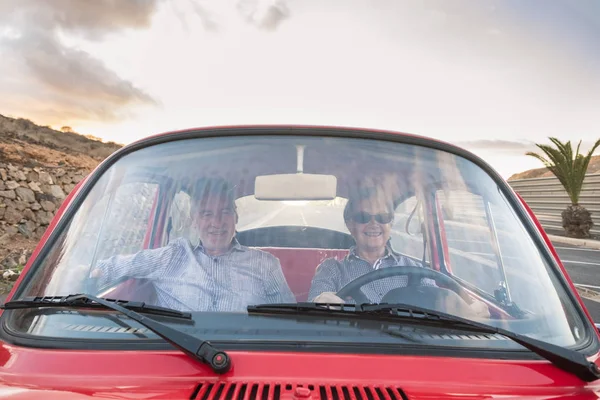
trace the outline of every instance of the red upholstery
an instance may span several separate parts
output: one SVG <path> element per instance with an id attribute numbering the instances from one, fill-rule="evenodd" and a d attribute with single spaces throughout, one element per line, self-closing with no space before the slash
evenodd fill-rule
<path id="1" fill-rule="evenodd" d="M 321 249 L 299 248 L 261 247 L 261 250 L 269 252 L 280 260 L 283 272 L 290 288 L 295 295 L 297 301 L 307 301 L 308 292 L 317 267 L 323 260 L 333 257 L 340 260 L 346 256 L 349 250 L 344 249 Z"/>

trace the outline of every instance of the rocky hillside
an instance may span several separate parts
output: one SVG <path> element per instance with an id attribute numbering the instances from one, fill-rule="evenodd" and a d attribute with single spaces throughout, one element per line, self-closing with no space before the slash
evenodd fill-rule
<path id="1" fill-rule="evenodd" d="M 0 295 L 10 289 L 12 283 L 18 276 L 55 213 L 68 193 L 94 168 L 106 157 L 122 146 L 114 143 L 107 143 L 71 132 L 56 131 L 47 127 L 41 127 L 28 120 L 10 118 L 0 115 Z"/>
<path id="2" fill-rule="evenodd" d="M 518 173 L 511 176 L 508 180 L 513 180 L 535 178 L 548 177 L 552 177 L 553 175 L 548 169 L 544 168 L 540 168 L 536 169 L 533 169 Z M 600 156 L 593 156 L 590 161 L 588 169 L 588 174 L 596 173 L 600 173 Z"/>

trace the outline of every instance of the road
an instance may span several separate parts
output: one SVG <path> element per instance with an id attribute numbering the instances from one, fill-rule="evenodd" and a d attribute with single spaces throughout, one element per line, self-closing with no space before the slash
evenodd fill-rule
<path id="1" fill-rule="evenodd" d="M 570 277 L 575 284 L 595 291 L 600 292 L 600 250 L 588 249 L 557 243 L 553 243 Z M 600 300 L 593 300 L 584 297 L 583 300 L 594 321 L 600 322 Z"/>

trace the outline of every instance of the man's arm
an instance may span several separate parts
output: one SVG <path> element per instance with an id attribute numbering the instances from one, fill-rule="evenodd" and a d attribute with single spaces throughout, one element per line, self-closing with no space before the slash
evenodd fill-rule
<path id="1" fill-rule="evenodd" d="M 283 273 L 279 259 L 269 254 L 267 256 L 268 271 L 265 283 L 265 290 L 267 299 L 266 303 L 293 303 L 297 301 L 287 282 Z"/>
<path id="2" fill-rule="evenodd" d="M 154 249 L 146 249 L 130 255 L 116 255 L 107 259 L 99 261 L 92 272 L 92 276 L 98 279 L 97 285 L 100 287 L 115 281 L 125 276 L 129 276 L 133 278 L 151 278 L 168 273 L 169 268 L 174 266 L 173 259 L 182 248 L 174 243 L 165 247 Z"/>

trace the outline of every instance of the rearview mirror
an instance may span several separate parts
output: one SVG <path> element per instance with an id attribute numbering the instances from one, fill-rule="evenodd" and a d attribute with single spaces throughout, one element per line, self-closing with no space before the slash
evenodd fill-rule
<path id="1" fill-rule="evenodd" d="M 261 176 L 257 176 L 255 182 L 255 198 L 259 200 L 287 201 L 306 200 L 332 200 L 336 198 L 337 188 L 337 178 L 332 175 L 311 174 L 297 173 L 295 174 L 281 174 Z"/>

